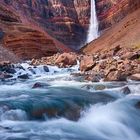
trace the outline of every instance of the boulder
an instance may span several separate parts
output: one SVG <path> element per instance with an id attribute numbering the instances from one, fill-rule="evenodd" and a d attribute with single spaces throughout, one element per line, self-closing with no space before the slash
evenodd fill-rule
<path id="1" fill-rule="evenodd" d="M 107 76 L 105 77 L 104 81 L 126 81 L 127 79 L 128 74 L 121 72 L 123 71 L 116 70 L 114 71 L 109 72 Z"/>
<path id="2" fill-rule="evenodd" d="M 140 73 L 136 73 L 138 74 L 134 74 L 129 77 L 131 80 L 140 81 Z"/>
<path id="3" fill-rule="evenodd" d="M 63 53 L 62 55 L 61 53 L 55 61 L 55 64 L 59 66 L 60 67 L 70 67 L 77 64 L 77 58 L 76 54 L 72 53 Z"/>
<path id="4" fill-rule="evenodd" d="M 34 84 L 32 88 L 32 89 L 41 88 L 46 88 L 51 85 L 44 83 L 38 82 Z"/>
<path id="5" fill-rule="evenodd" d="M 47 66 L 43 66 L 43 68 L 45 72 L 49 72 L 49 68 Z"/>
<path id="6" fill-rule="evenodd" d="M 86 55 L 85 57 L 84 55 L 82 59 L 81 57 L 80 66 L 80 71 L 84 72 L 87 71 L 92 70 L 92 68 L 96 66 L 96 61 L 93 60 L 93 56 L 92 55 L 88 56 Z"/>
<path id="7" fill-rule="evenodd" d="M 140 56 L 139 52 L 128 52 L 121 56 L 122 59 L 134 60 L 139 58 Z"/>
<path id="8" fill-rule="evenodd" d="M 126 86 L 122 88 L 121 91 L 123 94 L 127 95 L 131 93 L 131 91 L 128 86 Z"/>
<path id="9" fill-rule="evenodd" d="M 106 86 L 101 84 L 99 85 L 95 85 L 94 89 L 95 87 L 95 90 L 103 90 L 107 87 Z"/>
<path id="10" fill-rule="evenodd" d="M 117 47 L 116 45 L 116 47 L 112 49 L 113 53 L 113 55 L 116 55 L 119 50 L 120 52 L 121 48 L 119 44 Z"/>
<path id="11" fill-rule="evenodd" d="M 21 79 L 25 79 L 23 80 L 29 79 L 29 78 L 28 74 L 22 74 L 24 75 L 19 75 L 18 78 Z"/>

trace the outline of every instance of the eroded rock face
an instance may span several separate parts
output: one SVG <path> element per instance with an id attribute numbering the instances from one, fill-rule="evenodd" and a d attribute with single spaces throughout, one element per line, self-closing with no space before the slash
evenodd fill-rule
<path id="1" fill-rule="evenodd" d="M 74 48 L 78 47 L 85 42 L 86 38 L 87 30 L 89 22 L 90 10 L 90 0 L 36 0 L 38 1 L 32 0 L 20 0 L 22 1 L 12 0 L 13 1 L 2 0 L 5 5 L 9 7 L 11 7 L 15 9 L 15 11 L 19 12 L 24 16 L 22 17 L 27 17 L 30 21 L 34 21 L 37 24 L 42 27 L 51 35 L 57 39 L 70 47 Z"/>
<path id="2" fill-rule="evenodd" d="M 0 6 L 0 45 L 9 50 L 15 54 L 15 57 L 23 59 L 39 58 L 43 56 L 49 56 L 54 54 L 58 52 L 69 51 L 64 45 L 49 35 L 48 36 L 47 32 L 44 32 L 42 28 L 37 26 L 34 22 L 28 20 L 28 18 L 24 17 L 20 12 L 18 13 L 9 6 L 10 2 L 6 1 L 6 6 L 4 5 L 4 1 Z M 0 53 L 1 52 L 3 49 L 0 49 Z M 4 54 L 1 53 L 3 56 Z M 6 53 L 7 55 L 9 54 L 7 53 Z M 3 58 L 2 56 L 1 59 Z M 9 59 L 11 58 L 10 56 Z"/>
<path id="3" fill-rule="evenodd" d="M 99 0 L 95 1 L 97 2 L 97 12 L 99 23 L 99 30 L 101 30 L 101 31 L 106 29 L 110 27 L 114 24 L 122 20 L 125 16 L 134 11 L 138 9 L 139 7 L 140 9 L 140 1 L 138 0 Z"/>
<path id="4" fill-rule="evenodd" d="M 19 0 L 21 1 L 13 0 L 1 0 L 0 11 L 0 27 L 1 25 L 0 34 L 0 41 L 3 41 L 4 37 L 4 46 L 13 51 L 17 54 L 22 58 L 31 58 L 35 57 L 36 58 L 41 56 L 51 55 L 57 52 L 62 52 L 66 48 L 60 43 L 56 42 L 55 38 L 67 46 L 76 49 L 80 46 L 84 44 L 86 40 L 89 23 L 90 15 L 90 0 Z M 102 31 L 113 25 L 118 22 L 129 13 L 139 8 L 140 6 L 140 1 L 138 0 L 96 0 L 97 14 L 99 22 L 99 30 Z M 47 34 L 49 33 L 52 37 Z M 30 56 L 30 51 L 32 53 Z M 31 38 L 31 41 L 28 40 Z"/>

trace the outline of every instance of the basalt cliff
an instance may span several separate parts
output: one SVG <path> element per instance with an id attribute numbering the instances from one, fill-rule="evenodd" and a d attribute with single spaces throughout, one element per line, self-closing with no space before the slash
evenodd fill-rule
<path id="1" fill-rule="evenodd" d="M 69 48 L 77 49 L 85 44 L 87 37 L 90 15 L 90 0 L 19 0 L 21 1 L 13 0 L 1 0 L 0 7 L 0 38 L 1 46 L 9 50 L 14 53 L 18 57 L 23 59 L 37 58 L 45 56 L 49 56 L 59 52 L 72 51 Z M 138 0 L 132 1 L 134 0 L 96 0 L 96 5 L 97 15 L 99 23 L 99 30 L 101 34 L 105 34 L 106 30 L 112 28 L 128 15 L 136 11 L 140 6 L 140 1 Z M 135 18 L 134 20 L 131 22 L 135 22 Z M 97 46 L 100 47 L 99 43 Z"/>

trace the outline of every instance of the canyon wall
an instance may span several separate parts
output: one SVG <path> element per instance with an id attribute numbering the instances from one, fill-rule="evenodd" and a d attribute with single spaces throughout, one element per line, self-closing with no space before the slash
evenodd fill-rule
<path id="1" fill-rule="evenodd" d="M 45 56 L 49 56 L 54 54 L 58 52 L 70 51 L 71 50 L 61 43 L 54 38 L 52 37 L 46 32 L 44 30 L 41 26 L 39 26 L 30 18 L 24 14 L 23 15 L 22 11 L 18 5 L 12 1 L 14 5 L 17 9 L 13 8 L 13 6 L 11 6 L 11 1 L 6 0 L 0 3 L 0 46 L 2 46 L 0 49 L 1 50 L 3 50 L 2 47 L 14 53 L 19 58 L 24 59 L 39 58 Z M 2 59 L 5 56 L 1 56 Z M 18 8 L 20 9 L 17 13 Z M 2 55 L 1 51 L 0 54 Z"/>
<path id="2" fill-rule="evenodd" d="M 59 41 L 64 43 L 65 45 L 75 49 L 82 45 L 86 40 L 88 24 L 89 24 L 90 10 L 90 6 L 89 1 L 91 0 L 23 0 L 19 1 L 15 0 L 9 1 L 11 0 L 3 0 L 3 3 L 12 8 L 32 22 L 36 23 L 39 27 L 40 26 L 52 36 L 59 40 Z"/>
<path id="3" fill-rule="evenodd" d="M 97 8 L 97 14 L 99 22 L 99 30 L 102 31 L 103 31 L 108 28 L 122 20 L 124 17 L 140 8 L 140 0 L 96 0 Z"/>
<path id="4" fill-rule="evenodd" d="M 16 54 L 21 58 L 27 59 L 35 57 L 40 57 L 53 54 L 57 52 L 71 51 L 64 46 L 72 48 L 77 49 L 85 43 L 87 38 L 87 33 L 89 25 L 90 13 L 90 0 L 19 0 L 21 1 L 15 0 L 1 0 L 0 7 L 0 41 L 3 46 L 12 51 Z M 99 22 L 99 30 L 104 33 L 104 30 L 108 29 L 108 28 L 122 20 L 125 16 L 134 11 L 140 7 L 140 0 L 96 0 L 97 15 Z"/>

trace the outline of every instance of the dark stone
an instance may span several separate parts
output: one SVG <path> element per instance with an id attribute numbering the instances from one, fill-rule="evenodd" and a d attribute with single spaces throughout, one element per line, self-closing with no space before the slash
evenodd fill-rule
<path id="1" fill-rule="evenodd" d="M 47 66 L 43 66 L 43 68 L 45 72 L 49 72 L 49 68 Z"/>
<path id="2" fill-rule="evenodd" d="M 29 79 L 29 78 L 28 74 L 22 74 L 24 75 L 19 75 L 18 78 L 21 79 Z"/>
<path id="3" fill-rule="evenodd" d="M 136 53 L 131 54 L 128 58 L 130 60 L 134 60 L 139 58 L 140 56 L 140 54 Z"/>
<path id="4" fill-rule="evenodd" d="M 7 73 L 11 73 L 12 74 L 16 73 L 16 70 L 13 68 L 9 68 L 5 70 Z"/>
<path id="5" fill-rule="evenodd" d="M 122 93 L 127 95 L 131 93 L 131 92 L 128 86 L 127 86 L 121 89 L 121 91 Z"/>
<path id="6" fill-rule="evenodd" d="M 1 80 L 9 78 L 12 78 L 13 76 L 7 73 L 1 72 L 0 74 L 0 78 Z"/>
<path id="7" fill-rule="evenodd" d="M 38 82 L 34 84 L 32 88 L 34 89 L 37 88 L 46 88 L 51 85 L 44 83 Z"/>
<path id="8" fill-rule="evenodd" d="M 116 55 L 117 52 L 121 50 L 121 48 L 119 44 L 118 46 L 116 46 L 113 50 L 113 55 Z"/>
<path id="9" fill-rule="evenodd" d="M 28 68 L 31 73 L 32 71 L 32 74 L 36 74 L 36 72 L 30 67 Z"/>

